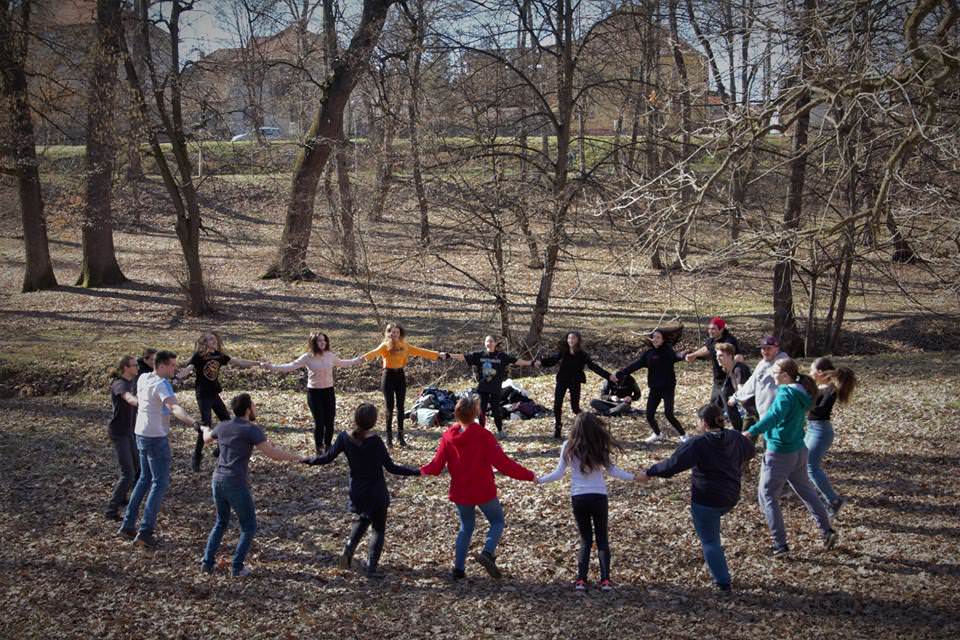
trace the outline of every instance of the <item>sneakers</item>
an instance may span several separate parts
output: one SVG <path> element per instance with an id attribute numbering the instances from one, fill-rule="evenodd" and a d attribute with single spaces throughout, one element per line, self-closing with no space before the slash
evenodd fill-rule
<path id="1" fill-rule="evenodd" d="M 836 518 L 839 512 L 846 502 L 846 498 L 839 496 L 834 500 L 829 503 L 829 510 L 831 518 Z"/>
<path id="2" fill-rule="evenodd" d="M 574 588 L 575 592 L 580 593 L 584 593 L 587 587 L 586 585 L 586 581 L 582 579 L 578 579 L 575 581 Z"/>
<path id="3" fill-rule="evenodd" d="M 495 436 L 497 440 L 501 440 L 506 439 L 507 435 L 505 431 L 503 430 L 498 430 L 495 435 Z"/>
<path id="4" fill-rule="evenodd" d="M 663 441 L 664 437 L 661 432 L 661 434 L 653 434 L 648 437 L 644 439 L 644 443 L 649 444 L 654 444 Z"/>
<path id="5" fill-rule="evenodd" d="M 142 531 L 136 534 L 133 540 L 133 544 L 149 549 L 155 549 L 158 547 L 159 543 L 152 532 L 146 532 Z"/>
<path id="6" fill-rule="evenodd" d="M 407 445 L 402 432 L 401 431 L 398 435 L 398 443 L 400 447 L 406 447 Z"/>
<path id="7" fill-rule="evenodd" d="M 249 577 L 253 575 L 253 571 L 248 566 L 244 566 L 239 570 L 233 570 L 231 575 L 235 578 L 244 578 Z"/>
<path id="8" fill-rule="evenodd" d="M 136 530 L 130 529 L 125 529 L 121 527 L 117 532 L 118 536 L 127 540 L 134 540 L 137 536 Z"/>
<path id="9" fill-rule="evenodd" d="M 352 563 L 352 555 L 345 552 L 340 557 L 337 565 L 339 569 L 343 570 L 347 570 L 351 569 Z"/>
<path id="10" fill-rule="evenodd" d="M 729 583 L 727 584 L 717 584 L 717 589 L 723 594 L 732 594 L 732 587 Z"/>
<path id="11" fill-rule="evenodd" d="M 201 561 L 199 570 L 202 575 L 213 575 L 213 566 L 205 564 Z"/>
<path id="12" fill-rule="evenodd" d="M 111 509 L 109 508 L 104 511 L 104 516 L 107 520 L 114 521 L 121 521 L 121 517 L 117 509 Z"/>
<path id="13" fill-rule="evenodd" d="M 824 538 L 823 542 L 823 546 L 825 550 L 829 550 L 834 548 L 837 543 L 839 539 L 839 533 L 832 528 Z"/>
<path id="14" fill-rule="evenodd" d="M 786 558 L 789 554 L 789 547 L 785 544 L 781 546 L 776 546 L 772 548 L 770 553 L 771 557 L 776 558 Z"/>
<path id="15" fill-rule="evenodd" d="M 381 571 L 377 569 L 371 570 L 367 569 L 364 573 L 365 577 L 369 580 L 381 580 L 385 578 L 385 574 Z"/>
<path id="16" fill-rule="evenodd" d="M 689 436 L 685 434 L 680 436 L 680 443 L 686 443 L 689 439 L 690 441 L 690 436 Z"/>
<path id="17" fill-rule="evenodd" d="M 464 570 L 455 568 L 453 568 L 450 575 L 452 581 L 456 581 L 464 579 L 466 576 Z"/>
<path id="18" fill-rule="evenodd" d="M 483 551 L 475 555 L 476 561 L 481 564 L 492 578 L 499 580 L 502 576 L 501 572 L 496 565 L 496 561 L 495 556 L 486 551 Z"/>
<path id="19" fill-rule="evenodd" d="M 600 590 L 603 592 L 609 592 L 613 590 L 613 585 L 609 579 L 605 579 L 600 581 Z"/>
<path id="20" fill-rule="evenodd" d="M 562 438 L 561 430 L 559 426 L 557 426 L 554 431 L 553 438 L 557 440 L 563 439 Z"/>

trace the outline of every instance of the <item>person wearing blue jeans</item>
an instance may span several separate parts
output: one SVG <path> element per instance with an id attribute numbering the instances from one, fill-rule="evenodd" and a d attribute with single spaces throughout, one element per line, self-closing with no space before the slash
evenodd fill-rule
<path id="1" fill-rule="evenodd" d="M 137 398 L 138 409 L 134 428 L 141 469 L 139 478 L 131 496 L 118 534 L 124 538 L 133 539 L 134 543 L 149 548 L 155 548 L 158 544 L 154 534 L 157 519 L 162 502 L 170 483 L 171 458 L 169 440 L 170 414 L 199 431 L 199 423 L 191 418 L 178 403 L 170 382 L 176 371 L 176 354 L 169 351 L 161 351 L 156 354 L 154 371 L 140 376 L 137 381 Z M 143 517 L 137 530 L 139 508 L 146 496 Z"/>
<path id="2" fill-rule="evenodd" d="M 724 410 L 714 404 L 706 404 L 698 411 L 700 434 L 681 444 L 670 458 L 654 465 L 638 476 L 640 481 L 648 481 L 652 477 L 668 478 L 688 469 L 692 469 L 691 482 L 691 514 L 695 530 L 701 542 L 705 561 L 718 588 L 726 592 L 732 590 L 731 577 L 721 542 L 720 529 L 722 516 L 729 512 L 739 501 L 743 466 L 756 452 L 752 442 L 733 430 L 725 429 Z"/>
<path id="3" fill-rule="evenodd" d="M 834 428 L 831 420 L 833 407 L 837 401 L 844 405 L 851 400 L 857 381 L 854 371 L 846 367 L 835 367 L 828 358 L 822 357 L 815 360 L 811 365 L 810 374 L 818 386 L 818 395 L 813 408 L 808 412 L 805 445 L 809 451 L 807 471 L 811 481 L 827 502 L 831 516 L 836 517 L 845 502 L 845 498 L 837 493 L 822 466 L 823 459 L 834 439 Z"/>
<path id="4" fill-rule="evenodd" d="M 201 564 L 201 573 L 211 574 L 215 565 L 215 558 L 225 531 L 229 524 L 231 511 L 236 512 L 240 530 L 239 541 L 233 556 L 232 573 L 233 577 L 243 577 L 251 574 L 245 563 L 257 526 L 254 502 L 249 486 L 248 466 L 254 447 L 273 460 L 296 462 L 307 462 L 307 457 L 288 452 L 272 444 L 259 426 L 254 423 L 256 416 L 256 406 L 249 394 L 242 393 L 232 399 L 231 408 L 235 416 L 232 420 L 218 423 L 214 429 L 203 428 L 204 443 L 208 444 L 216 440 L 219 446 L 218 461 L 211 481 L 213 498 L 216 509 L 216 521 L 209 534 Z"/>
<path id="5" fill-rule="evenodd" d="M 691 502 L 691 514 L 696 534 L 701 542 L 704 558 L 714 580 L 718 587 L 725 590 L 731 586 L 731 578 L 721 541 L 720 530 L 721 518 L 729 512 L 732 507 L 713 507 Z"/>
<path id="6" fill-rule="evenodd" d="M 488 521 L 489 527 L 484 546 L 483 551 L 491 556 L 496 556 L 496 549 L 505 527 L 505 522 L 503 508 L 497 497 L 485 503 L 478 505 L 468 505 L 456 504 L 460 525 L 456 539 L 454 569 L 464 572 L 466 559 L 475 526 L 475 512 L 478 508 Z"/>

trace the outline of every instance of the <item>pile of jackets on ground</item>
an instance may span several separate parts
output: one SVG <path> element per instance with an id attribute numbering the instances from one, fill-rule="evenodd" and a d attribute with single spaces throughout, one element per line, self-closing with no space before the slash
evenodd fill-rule
<path id="1" fill-rule="evenodd" d="M 407 417 L 421 426 L 447 425 L 454 420 L 454 408 L 458 400 L 476 392 L 475 388 L 458 392 L 429 385 L 422 391 L 420 396 L 407 413 Z M 504 417 L 513 420 L 524 420 L 543 416 L 549 413 L 547 409 L 533 401 L 526 390 L 508 378 L 502 385 L 501 398 Z"/>

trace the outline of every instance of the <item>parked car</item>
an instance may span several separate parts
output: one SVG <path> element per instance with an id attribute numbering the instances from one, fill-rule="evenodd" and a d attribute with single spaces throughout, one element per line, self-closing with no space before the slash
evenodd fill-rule
<path id="1" fill-rule="evenodd" d="M 264 126 L 266 127 L 260 127 L 260 131 L 263 138 L 267 140 L 272 140 L 281 138 L 281 131 L 279 127 Z M 231 142 L 255 140 L 257 136 L 253 130 L 233 136 Z"/>

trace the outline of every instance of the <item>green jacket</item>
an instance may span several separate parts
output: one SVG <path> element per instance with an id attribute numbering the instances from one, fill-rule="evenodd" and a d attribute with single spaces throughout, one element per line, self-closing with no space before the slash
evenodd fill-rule
<path id="1" fill-rule="evenodd" d="M 804 432 L 807 413 L 813 403 L 809 394 L 799 384 L 779 385 L 772 405 L 761 419 L 747 431 L 754 436 L 765 435 L 768 450 L 777 453 L 791 453 L 804 448 Z"/>

